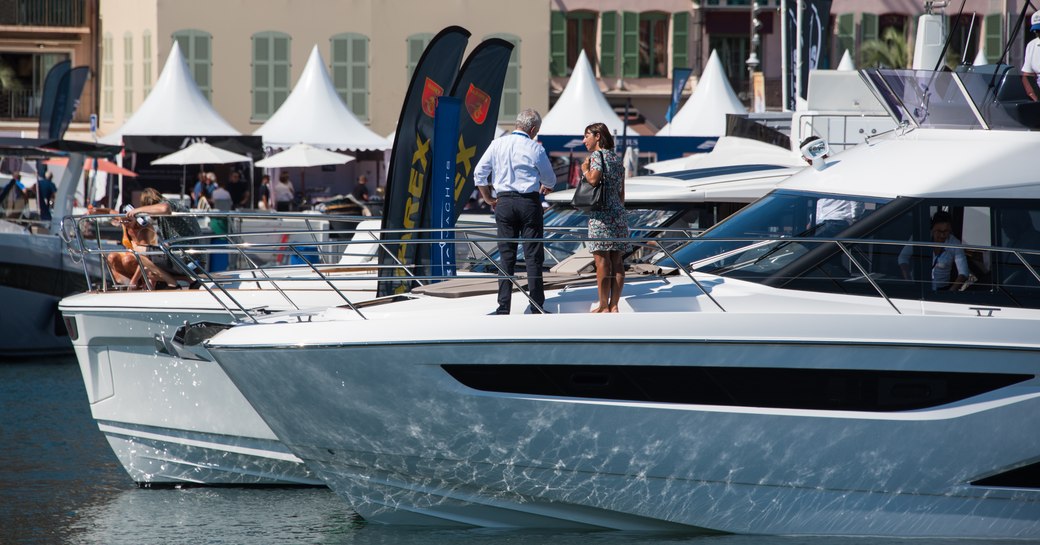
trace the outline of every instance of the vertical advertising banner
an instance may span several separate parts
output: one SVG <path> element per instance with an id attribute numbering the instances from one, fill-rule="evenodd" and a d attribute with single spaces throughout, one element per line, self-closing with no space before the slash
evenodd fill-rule
<path id="1" fill-rule="evenodd" d="M 63 79 L 67 76 L 71 68 L 71 62 L 66 60 L 58 63 L 51 67 L 45 78 L 39 113 L 38 138 L 45 139 L 51 138 L 53 113 L 57 107 L 60 95 L 67 94 L 60 91 Z M 66 101 L 62 100 L 63 106 Z"/>
<path id="2" fill-rule="evenodd" d="M 495 37 L 481 42 L 466 59 L 452 88 L 451 96 L 461 100 L 463 107 L 460 117 L 455 183 L 456 218 L 460 214 L 475 186 L 473 178 L 473 168 L 493 139 L 497 128 L 503 88 L 513 46 L 510 42 Z"/>
<path id="3" fill-rule="evenodd" d="M 807 98 L 808 72 L 817 68 L 827 47 L 829 47 L 828 34 L 829 17 L 832 0 L 783 0 L 783 6 L 786 28 L 784 50 L 784 57 L 788 67 L 787 76 L 783 84 L 788 102 L 786 108 L 793 111 L 796 107 L 797 97 Z M 801 47 L 799 51 L 798 4 L 802 4 Z M 800 88 L 795 84 L 800 81 Z"/>
<path id="4" fill-rule="evenodd" d="M 673 117 L 677 112 L 679 108 L 679 103 L 681 99 L 681 95 L 692 72 L 691 68 L 673 68 L 671 99 L 670 104 L 665 116 L 667 121 L 670 123 Z"/>
<path id="5" fill-rule="evenodd" d="M 449 230 L 455 226 L 456 214 L 455 190 L 457 145 L 459 134 L 460 114 L 462 101 L 457 98 L 445 96 L 438 100 L 434 127 L 433 164 L 430 188 L 430 212 L 433 228 L 442 230 L 433 234 L 433 238 L 441 241 L 431 247 L 431 262 L 434 276 L 455 276 L 455 257 L 454 232 Z"/>
<path id="6" fill-rule="evenodd" d="M 416 65 L 403 102 L 402 110 L 397 126 L 386 185 L 382 229 L 417 229 L 424 218 L 423 203 L 427 197 L 434 118 L 437 99 L 450 89 L 457 75 L 471 33 L 462 27 L 451 26 L 438 33 L 429 43 Z M 380 276 L 389 278 L 379 282 L 378 294 L 382 296 L 406 291 L 411 283 L 400 278 L 408 275 L 399 265 L 415 263 L 416 245 L 399 243 L 386 245 L 380 256 Z M 383 238 L 409 240 L 414 237 L 414 233 L 392 234 Z"/>

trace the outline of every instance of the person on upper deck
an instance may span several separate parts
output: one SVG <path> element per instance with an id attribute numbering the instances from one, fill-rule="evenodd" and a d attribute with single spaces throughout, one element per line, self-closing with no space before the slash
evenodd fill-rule
<path id="1" fill-rule="evenodd" d="M 1027 96 L 1034 102 L 1038 102 L 1037 86 L 1040 82 L 1037 77 L 1040 72 L 1040 10 L 1031 16 L 1031 23 L 1030 30 L 1033 34 L 1035 38 L 1028 42 L 1023 59 L 1023 65 L 1021 69 L 1022 75 L 1022 83 L 1025 89 Z"/>
<path id="2" fill-rule="evenodd" d="M 484 200 L 494 208 L 498 238 L 503 239 L 540 239 L 524 241 L 525 262 L 528 284 L 528 294 L 532 302 L 541 307 L 544 302 L 542 271 L 544 260 L 543 231 L 544 227 L 541 197 L 553 191 L 556 183 L 555 173 L 543 146 L 534 140 L 541 126 L 541 116 L 535 109 L 524 109 L 517 117 L 514 131 L 492 141 L 474 169 L 475 184 Z M 504 272 L 511 277 L 515 273 L 517 241 L 499 241 L 498 246 Z M 498 306 L 493 314 L 509 314 L 512 296 L 512 281 L 504 279 L 499 281 Z M 491 186 L 497 192 L 494 198 L 491 193 Z M 532 304 L 530 312 L 539 312 Z"/>

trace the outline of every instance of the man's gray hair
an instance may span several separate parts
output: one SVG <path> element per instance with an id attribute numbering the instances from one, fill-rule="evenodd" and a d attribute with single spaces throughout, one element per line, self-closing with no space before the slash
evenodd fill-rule
<path id="1" fill-rule="evenodd" d="M 529 134 L 536 134 L 540 128 L 541 122 L 541 116 L 535 109 L 529 108 L 521 111 L 518 115 L 516 121 L 516 128 Z"/>

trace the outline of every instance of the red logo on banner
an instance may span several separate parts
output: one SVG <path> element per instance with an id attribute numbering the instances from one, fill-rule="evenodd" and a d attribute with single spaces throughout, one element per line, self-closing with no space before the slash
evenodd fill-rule
<path id="1" fill-rule="evenodd" d="M 491 98 L 487 93 L 471 84 L 470 85 L 465 98 L 465 106 L 472 120 L 480 126 L 486 119 L 490 105 Z"/>
<path id="2" fill-rule="evenodd" d="M 425 114 L 430 117 L 434 117 L 437 101 L 438 98 L 443 95 L 443 88 L 431 79 L 427 77 L 425 83 L 422 99 L 422 109 Z"/>

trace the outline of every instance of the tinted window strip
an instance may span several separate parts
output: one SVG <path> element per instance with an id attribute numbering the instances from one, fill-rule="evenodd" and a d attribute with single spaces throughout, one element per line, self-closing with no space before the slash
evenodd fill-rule
<path id="1" fill-rule="evenodd" d="M 770 408 L 888 412 L 922 409 L 944 405 L 1031 379 L 1033 375 L 1021 374 L 815 369 L 673 366 L 537 365 L 481 365 L 447 364 L 441 367 L 456 380 L 468 387 L 483 391 L 543 396 L 644 402 Z"/>

